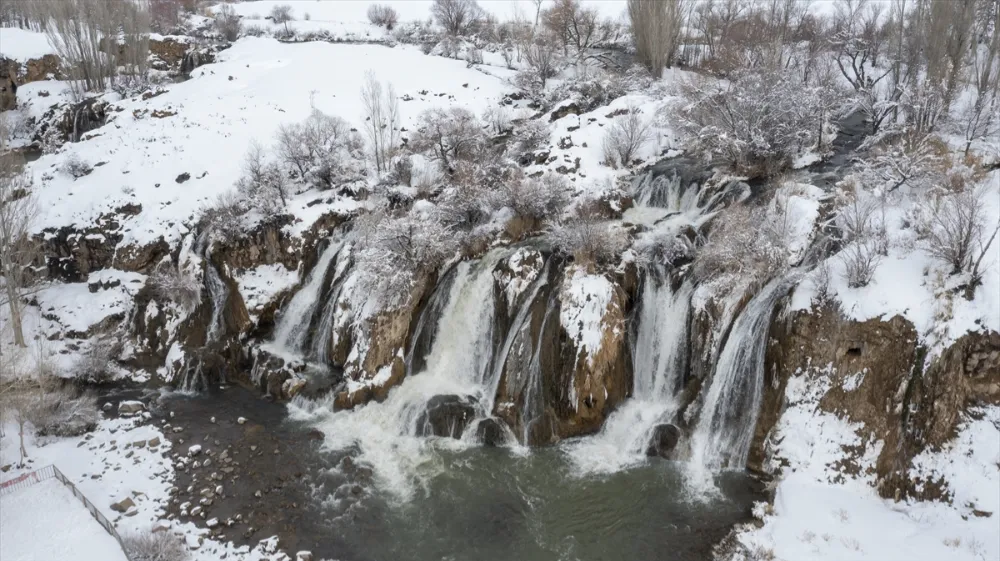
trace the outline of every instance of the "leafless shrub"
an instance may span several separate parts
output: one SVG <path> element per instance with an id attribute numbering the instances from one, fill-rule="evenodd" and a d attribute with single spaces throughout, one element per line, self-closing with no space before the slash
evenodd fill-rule
<path id="1" fill-rule="evenodd" d="M 132 561 L 187 561 L 190 557 L 182 542 L 169 531 L 148 532 L 131 533 L 122 536 L 124 550 Z"/>
<path id="2" fill-rule="evenodd" d="M 121 351 L 121 342 L 113 338 L 103 337 L 93 341 L 90 347 L 74 365 L 74 372 L 75 378 L 86 383 L 99 384 L 111 382 L 117 373 L 114 362 L 116 357 Z"/>
<path id="3" fill-rule="evenodd" d="M 742 278 L 750 282 L 764 283 L 788 268 L 789 248 L 777 220 L 768 214 L 766 208 L 737 205 L 722 212 L 714 221 L 706 243 L 699 249 L 694 262 L 694 274 L 703 281 L 711 281 L 724 277 Z"/>
<path id="4" fill-rule="evenodd" d="M 68 156 L 59 167 L 60 171 L 65 174 L 76 179 L 89 175 L 94 169 L 84 160 L 78 155 L 74 153 Z"/>
<path id="5" fill-rule="evenodd" d="M 650 125 L 637 108 L 630 108 L 626 115 L 614 118 L 607 128 L 603 141 L 603 152 L 606 164 L 612 167 L 622 166 L 627 168 L 640 151 L 650 139 Z"/>
<path id="6" fill-rule="evenodd" d="M 476 48 L 469 48 L 466 52 L 465 59 L 467 63 L 467 67 L 471 67 L 478 64 L 483 64 L 483 54 L 482 49 Z"/>
<path id="7" fill-rule="evenodd" d="M 161 302 L 174 302 L 184 310 L 190 312 L 197 306 L 200 300 L 201 288 L 200 283 L 197 279 L 178 270 L 170 264 L 164 263 L 157 267 L 148 279 L 147 283 L 154 298 Z"/>
<path id="8" fill-rule="evenodd" d="M 212 204 L 203 210 L 201 218 L 199 222 L 201 226 L 211 229 L 220 241 L 232 241 L 237 239 L 241 236 L 245 229 L 244 215 L 248 212 L 249 202 L 242 195 L 238 189 L 231 189 L 220 194 Z M 182 297 L 181 301 L 188 301 L 187 298 Z"/>
<path id="9" fill-rule="evenodd" d="M 368 20 L 374 25 L 384 27 L 391 32 L 398 23 L 398 14 L 395 9 L 387 5 L 373 4 L 368 9 L 367 14 Z"/>
<path id="10" fill-rule="evenodd" d="M 542 147 L 547 145 L 551 137 L 551 132 L 549 128 L 545 123 L 538 120 L 527 120 L 515 129 L 515 151 L 520 154 L 532 152 Z"/>
<path id="11" fill-rule="evenodd" d="M 981 278 L 980 267 L 1000 228 L 1000 223 L 994 228 L 987 220 L 985 189 L 970 186 L 956 192 L 934 192 L 919 210 L 918 231 L 922 237 L 924 248 L 933 257 L 951 266 L 953 275 L 964 272 L 971 274 L 974 286 Z"/>
<path id="12" fill-rule="evenodd" d="M 36 358 L 34 364 L 29 365 L 27 371 L 22 371 L 19 378 L 6 377 L 0 384 L 0 393 L 4 402 L 3 411 L 8 419 L 17 424 L 22 465 L 27 455 L 24 439 L 28 424 L 34 427 L 40 436 L 78 436 L 94 428 L 97 420 L 96 396 L 88 393 L 78 395 L 52 374 L 51 365 L 44 359 Z"/>
<path id="13" fill-rule="evenodd" d="M 252 142 L 245 157 L 243 167 L 243 175 L 237 182 L 237 190 L 247 203 L 250 209 L 256 209 L 260 211 L 267 217 L 280 214 L 287 204 L 288 188 L 285 175 L 278 165 L 272 162 L 265 162 L 265 152 L 258 142 Z"/>
<path id="14" fill-rule="evenodd" d="M 517 216 L 539 220 L 558 217 L 568 205 L 570 188 L 568 180 L 556 173 L 548 173 L 538 178 L 519 178 L 501 183 L 494 195 L 494 207 L 499 209 L 505 207 L 512 209 Z"/>
<path id="15" fill-rule="evenodd" d="M 244 36 L 255 37 L 261 37 L 266 36 L 267 30 L 259 25 L 253 24 L 251 25 L 245 26 L 242 32 Z"/>
<path id="16" fill-rule="evenodd" d="M 231 5 L 223 3 L 219 8 L 215 16 L 213 24 L 216 31 L 227 41 L 236 41 L 241 34 L 242 28 L 242 22 Z"/>
<path id="17" fill-rule="evenodd" d="M 482 120 L 489 126 L 493 133 L 498 135 L 510 132 L 512 128 L 511 117 L 511 111 L 506 105 L 498 105 L 496 106 L 491 106 L 484 111 Z"/>
<path id="18" fill-rule="evenodd" d="M 572 217 L 553 226 L 549 232 L 549 238 L 555 247 L 562 252 L 573 256 L 578 263 L 589 265 L 593 264 L 598 265 L 615 263 L 628 245 L 628 236 L 620 226 L 612 222 L 602 220 L 591 212 L 577 212 Z"/>
<path id="19" fill-rule="evenodd" d="M 475 0 L 434 0 L 431 11 L 434 18 L 449 34 L 457 36 L 467 34 L 477 25 L 483 14 L 481 9 Z"/>
<path id="20" fill-rule="evenodd" d="M 844 277 L 849 287 L 856 288 L 867 286 L 874 276 L 882 257 L 880 253 L 877 239 L 870 237 L 857 239 L 847 244 L 839 253 L 839 257 L 845 266 Z"/>
<path id="21" fill-rule="evenodd" d="M 151 19 L 151 28 L 167 34 L 176 27 L 180 21 L 179 15 L 182 8 L 181 0 L 149 0 L 149 8 Z"/>

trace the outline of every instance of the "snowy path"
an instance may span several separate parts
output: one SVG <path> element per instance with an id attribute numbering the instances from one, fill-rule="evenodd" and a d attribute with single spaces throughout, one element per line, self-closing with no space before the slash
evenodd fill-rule
<path id="1" fill-rule="evenodd" d="M 106 532 L 72 493 L 56 479 L 49 479 L 33 486 L 21 489 L 0 498 L 0 559 L 7 561 L 38 561 L 63 559 L 77 561 L 128 561 L 116 540 Z"/>

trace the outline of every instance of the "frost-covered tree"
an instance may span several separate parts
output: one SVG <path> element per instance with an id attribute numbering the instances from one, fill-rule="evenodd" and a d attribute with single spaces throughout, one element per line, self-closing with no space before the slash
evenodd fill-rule
<path id="1" fill-rule="evenodd" d="M 612 264 L 619 260 L 629 242 L 627 234 L 620 225 L 603 219 L 584 205 L 578 207 L 566 218 L 556 223 L 549 229 L 548 238 L 559 251 L 572 256 L 579 263 L 590 266 L 595 265 Z"/>
<path id="2" fill-rule="evenodd" d="M 677 114 L 683 126 L 695 141 L 695 148 L 707 157 L 724 161 L 740 172 L 755 175 L 769 175 L 784 169 L 795 156 L 818 146 L 824 118 L 832 117 L 829 108 L 835 104 L 818 92 L 823 86 L 804 86 L 788 79 L 780 73 L 765 71 L 740 71 L 724 83 L 694 83 L 686 87 L 687 105 L 680 107 Z"/>
<path id="3" fill-rule="evenodd" d="M 367 15 L 370 22 L 374 25 L 387 28 L 391 32 L 398 22 L 398 13 L 391 6 L 379 4 L 373 4 L 368 8 Z"/>
<path id="4" fill-rule="evenodd" d="M 706 243 L 697 252 L 694 263 L 694 272 L 697 278 L 705 282 L 720 280 L 731 282 L 735 279 L 763 284 L 788 268 L 790 255 L 787 240 L 781 228 L 782 217 L 771 216 L 766 207 L 751 207 L 747 205 L 737 205 L 726 210 L 713 221 Z"/>
<path id="5" fill-rule="evenodd" d="M 606 164 L 612 167 L 628 167 L 651 138 L 650 123 L 637 108 L 630 107 L 625 115 L 621 115 L 614 118 L 606 129 L 603 141 L 603 151 Z"/>
<path id="6" fill-rule="evenodd" d="M 982 274 L 981 267 L 983 260 L 996 238 L 1000 223 L 995 226 L 989 222 L 986 204 L 986 191 L 983 187 L 963 186 L 958 191 L 939 190 L 932 193 L 919 209 L 917 225 L 926 251 L 933 257 L 951 266 L 953 274 L 968 273 L 972 276 L 973 284 L 978 284 Z"/>
<path id="7" fill-rule="evenodd" d="M 213 21 L 213 28 L 227 41 L 234 41 L 238 39 L 243 29 L 242 21 L 230 4 L 224 3 L 219 6 Z"/>
<path id="8" fill-rule="evenodd" d="M 328 189 L 342 183 L 355 180 L 363 174 L 363 141 L 347 122 L 339 117 L 327 115 L 315 108 L 304 122 L 280 126 L 277 137 L 277 155 L 281 161 L 292 168 L 300 178 L 321 189 Z"/>
<path id="9" fill-rule="evenodd" d="M 555 0 L 553 5 L 541 13 L 541 19 L 544 25 L 555 38 L 562 47 L 564 56 L 569 56 L 571 49 L 575 52 L 578 58 L 582 58 L 587 49 L 591 48 L 601 35 L 597 9 L 584 7 L 579 0 Z"/>
<path id="10" fill-rule="evenodd" d="M 289 34 L 288 22 L 294 19 L 291 6 L 287 4 L 280 5 L 275 5 L 271 10 L 269 16 L 273 23 L 280 25 L 284 25 L 284 31 L 286 35 Z"/>
<path id="11" fill-rule="evenodd" d="M 418 118 L 417 129 L 410 139 L 408 144 L 414 152 L 425 153 L 431 160 L 439 162 L 441 169 L 449 173 L 453 172 L 455 163 L 463 160 L 468 161 L 476 158 L 486 144 L 487 140 L 481 123 L 471 112 L 459 107 L 453 107 L 446 110 L 437 108 L 425 110 Z"/>

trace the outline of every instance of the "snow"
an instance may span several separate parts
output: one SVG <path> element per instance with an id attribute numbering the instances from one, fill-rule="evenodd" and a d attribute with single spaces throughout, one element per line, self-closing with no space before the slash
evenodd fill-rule
<path id="1" fill-rule="evenodd" d="M 955 440 L 942 451 L 926 451 L 915 459 L 913 476 L 944 478 L 953 494 L 952 502 L 893 502 L 879 498 L 864 467 L 873 466 L 882 444 L 868 440 L 863 427 L 818 409 L 818 401 L 830 386 L 833 373 L 827 368 L 790 379 L 786 394 L 790 406 L 782 416 L 771 440 L 777 445 L 775 462 L 787 462 L 777 486 L 773 509 L 754 509 L 762 521 L 762 528 L 746 527 L 738 537 L 749 548 L 773 553 L 775 560 L 848 561 L 903 559 L 910 561 L 986 561 L 1000 558 L 1000 543 L 996 530 L 1000 507 L 1000 408 L 993 407 L 979 411 L 983 418 L 965 423 Z M 865 452 L 855 460 L 863 469 L 856 478 L 837 471 L 832 464 L 844 457 L 843 446 L 863 446 Z M 971 514 L 973 509 L 993 513 L 985 518 Z M 848 375 L 842 384 L 857 383 Z"/>
<path id="2" fill-rule="evenodd" d="M 51 283 L 42 288 L 36 296 L 41 312 L 49 318 L 53 318 L 51 327 L 46 330 L 46 336 L 51 337 L 56 335 L 63 336 L 74 333 L 85 333 L 94 326 L 116 314 L 124 315 L 131 307 L 132 298 L 144 284 L 145 275 L 112 270 L 104 270 L 92 274 L 86 283 Z M 101 282 L 118 282 L 120 285 L 91 292 L 89 284 Z"/>
<path id="3" fill-rule="evenodd" d="M 601 349 L 604 333 L 608 326 L 604 325 L 604 318 L 612 301 L 614 290 L 612 283 L 602 275 L 588 274 L 584 268 L 572 267 L 567 270 L 562 289 L 560 313 L 560 323 L 579 353 L 587 352 L 588 359 L 592 362 Z"/>
<path id="4" fill-rule="evenodd" d="M 929 357 L 935 356 L 968 331 L 992 330 L 1000 331 L 1000 245 L 1000 240 L 996 240 L 982 263 L 983 284 L 978 287 L 972 300 L 966 300 L 957 288 L 968 279 L 965 275 L 950 275 L 950 266 L 935 260 L 923 250 L 912 228 L 908 211 L 921 194 L 904 192 L 891 199 L 885 213 L 889 244 L 888 255 L 881 259 L 872 281 L 867 286 L 855 288 L 847 286 L 844 261 L 836 254 L 825 262 L 830 272 L 830 293 L 835 295 L 845 316 L 858 321 L 879 318 L 887 319 L 899 315 L 912 322 L 921 338 L 929 347 Z M 986 239 L 1000 220 L 1000 171 L 992 171 L 983 182 L 985 209 Z M 796 310 L 810 309 L 815 296 L 818 270 L 813 272 L 812 281 L 803 282 L 794 292 L 791 307 Z"/>
<path id="5" fill-rule="evenodd" d="M 70 559 L 77 561 L 128 561 L 119 544 L 92 516 L 80 500 L 57 479 L 52 478 L 0 497 L 0 557 L 5 561 L 24 561 Z"/>
<path id="6" fill-rule="evenodd" d="M 250 314 L 256 316 L 266 304 L 282 293 L 294 287 L 298 282 L 298 271 L 290 271 L 280 264 L 264 265 L 233 275 L 234 280 L 238 283 L 240 293 Z"/>
<path id="7" fill-rule="evenodd" d="M 54 50 L 48 40 L 45 33 L 6 27 L 0 27 L 0 56 L 22 62 L 42 57 L 48 54 L 53 54 Z"/>

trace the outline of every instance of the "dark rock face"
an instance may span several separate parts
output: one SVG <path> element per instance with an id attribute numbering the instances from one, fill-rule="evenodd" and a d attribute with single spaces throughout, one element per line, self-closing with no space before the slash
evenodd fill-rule
<path id="1" fill-rule="evenodd" d="M 418 418 L 416 423 L 417 435 L 422 436 L 436 436 L 456 438 L 460 438 L 466 428 L 476 416 L 476 400 L 470 396 L 448 395 L 440 395 L 432 398 L 428 401 L 426 409 Z"/>
<path id="2" fill-rule="evenodd" d="M 658 456 L 667 459 L 672 459 L 674 451 L 682 435 L 680 429 L 676 426 L 672 424 L 661 424 L 654 427 L 646 449 L 646 455 L 652 457 Z"/>
<path id="3" fill-rule="evenodd" d="M 506 442 L 506 436 L 504 427 L 500 421 L 494 418 L 488 418 L 479 422 L 476 428 L 476 438 L 482 445 L 492 447 L 498 447 L 503 446 Z"/>

